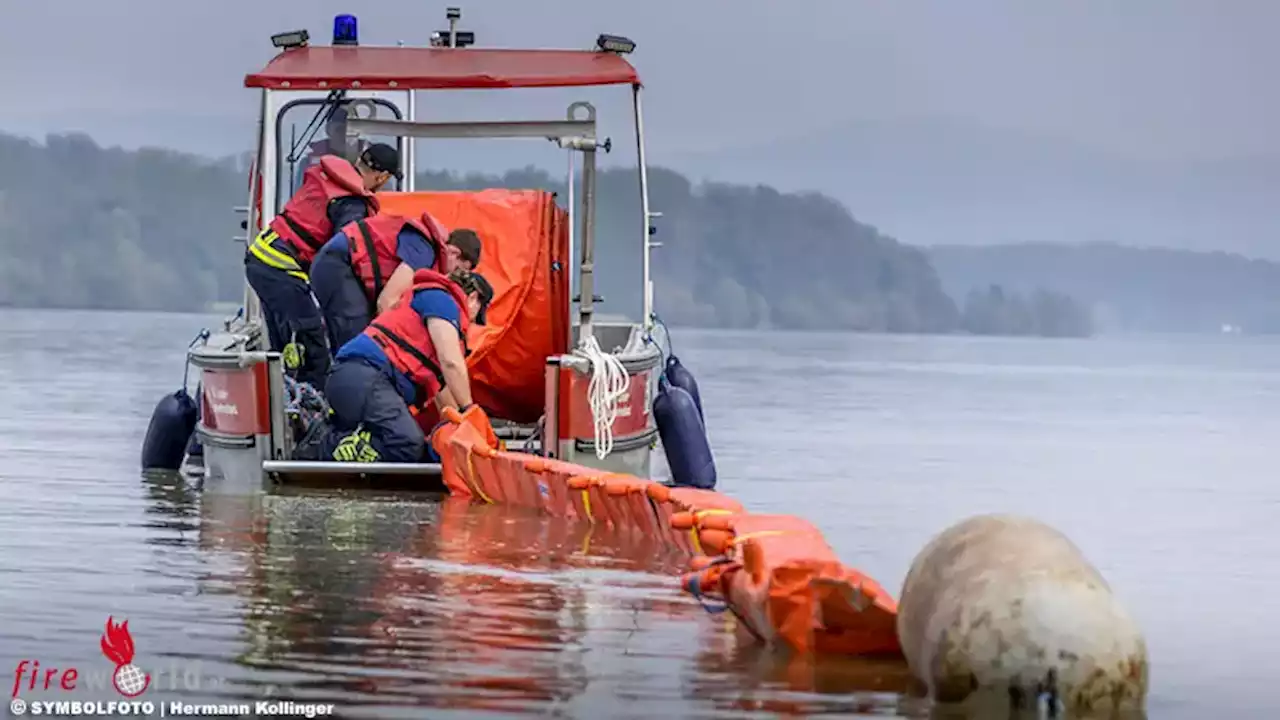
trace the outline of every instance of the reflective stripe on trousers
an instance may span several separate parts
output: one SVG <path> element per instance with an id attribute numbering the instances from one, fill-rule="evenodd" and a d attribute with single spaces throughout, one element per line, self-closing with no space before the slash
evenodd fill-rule
<path id="1" fill-rule="evenodd" d="M 261 232 L 249 246 L 249 252 L 262 263 L 274 269 L 280 270 L 305 282 L 309 283 L 308 275 L 302 269 L 297 261 L 274 247 L 274 241 L 281 239 L 277 232 L 269 227 Z"/>

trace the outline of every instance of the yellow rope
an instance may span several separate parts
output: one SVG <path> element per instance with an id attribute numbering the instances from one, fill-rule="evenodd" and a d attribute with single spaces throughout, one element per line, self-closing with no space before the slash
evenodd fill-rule
<path id="1" fill-rule="evenodd" d="M 735 546 L 745 541 L 757 538 L 790 534 L 795 531 L 775 530 L 766 530 L 735 536 L 730 544 Z"/>
<path id="2" fill-rule="evenodd" d="M 467 451 L 466 456 L 468 471 L 468 483 L 475 492 L 488 504 L 494 504 L 494 501 L 485 494 L 476 480 L 472 457 L 473 453 L 473 447 L 467 444 Z"/>
<path id="3" fill-rule="evenodd" d="M 698 532 L 696 527 L 690 527 L 690 536 L 694 551 L 697 555 L 704 555 L 705 553 L 698 537 Z"/>

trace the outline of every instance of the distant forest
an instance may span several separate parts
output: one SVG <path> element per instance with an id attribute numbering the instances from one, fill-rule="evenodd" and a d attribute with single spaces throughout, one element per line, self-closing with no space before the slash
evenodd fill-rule
<path id="1" fill-rule="evenodd" d="M 1092 307 L 1095 326 L 1102 332 L 1219 333 L 1225 325 L 1236 331 L 1253 334 L 1280 333 L 1280 263 L 1228 253 L 1128 247 L 1114 244 L 1026 244 L 981 247 L 943 246 L 928 249 L 929 256 L 948 292 L 963 293 L 976 286 L 999 285 L 1006 291 L 1029 293 L 1040 287 L 1067 294 Z"/>
<path id="2" fill-rule="evenodd" d="M 899 242 L 856 220 L 842 204 L 820 194 L 785 194 L 764 185 L 694 184 L 677 173 L 656 168 L 650 173 L 652 206 L 664 216 L 655 222 L 662 247 L 654 251 L 655 303 L 664 320 L 673 325 L 740 328 L 837 329 L 875 332 L 1082 336 L 1092 334 L 1091 311 L 1057 287 L 976 278 L 949 296 L 925 251 Z M 215 302 L 238 302 L 242 296 L 242 250 L 232 242 L 239 225 L 232 208 L 247 201 L 247 168 L 242 159 L 210 160 L 166 150 L 102 148 L 86 135 L 49 136 L 44 144 L 0 134 L 0 306 L 205 311 Z M 634 170 L 608 170 L 600 173 L 597 259 L 605 312 L 636 315 L 640 293 L 640 235 L 637 186 Z M 526 168 L 497 177 L 428 172 L 419 176 L 419 188 L 535 187 L 563 191 L 559 181 L 541 171 Z"/>

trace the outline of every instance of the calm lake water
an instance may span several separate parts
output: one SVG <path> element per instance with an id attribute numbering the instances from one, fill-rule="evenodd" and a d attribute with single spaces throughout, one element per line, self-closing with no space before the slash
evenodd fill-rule
<path id="1" fill-rule="evenodd" d="M 636 556 L 603 538 L 494 510 L 383 498 L 296 495 L 247 500 L 202 497 L 179 480 L 141 478 L 138 447 L 156 400 L 181 382 L 183 347 L 213 317 L 151 314 L 0 312 L 0 683 L 24 660 L 80 674 L 75 692 L 23 690 L 26 699 L 111 699 L 110 671 L 98 642 L 108 615 L 129 619 L 139 666 L 153 675 L 149 699 L 225 702 L 271 698 L 333 703 L 343 717 L 472 717 L 516 711 L 571 717 L 743 717 L 783 713 L 918 717 L 921 705 L 901 696 L 901 669 L 830 662 L 797 664 L 736 642 L 723 617 L 708 615 L 678 589 L 679 558 Z M 1272 612 L 1280 585 L 1280 489 L 1274 480 L 1280 430 L 1280 343 L 1239 337 L 1061 341 L 676 331 L 675 351 L 699 375 L 722 489 L 757 511 L 801 514 L 819 525 L 842 557 L 897 593 L 912 557 L 934 533 L 970 514 L 994 511 L 1029 513 L 1068 533 L 1102 571 L 1147 634 L 1152 667 L 1151 718 L 1257 718 L 1280 710 L 1280 690 L 1273 678 L 1280 630 Z"/>

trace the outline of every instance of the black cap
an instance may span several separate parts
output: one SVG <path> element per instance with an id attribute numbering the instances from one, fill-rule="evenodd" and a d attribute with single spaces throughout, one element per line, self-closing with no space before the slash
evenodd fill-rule
<path id="1" fill-rule="evenodd" d="M 400 160 L 398 151 L 392 146 L 382 143 L 377 143 L 369 146 L 361 154 L 360 159 L 363 164 L 375 171 L 391 173 L 398 181 L 403 179 L 400 170 Z"/>
<path id="2" fill-rule="evenodd" d="M 461 269 L 457 269 L 449 275 L 450 280 L 457 284 L 464 294 L 468 295 L 475 293 L 480 303 L 474 322 L 478 325 L 485 325 L 487 308 L 494 296 L 494 290 L 486 278 L 478 273 Z"/>
<path id="3" fill-rule="evenodd" d="M 474 280 L 477 287 L 477 293 L 481 304 L 476 317 L 476 323 L 479 325 L 486 325 L 486 318 L 487 308 L 494 298 L 494 290 L 491 285 L 484 276 L 476 272 L 472 272 L 471 276 Z"/>

